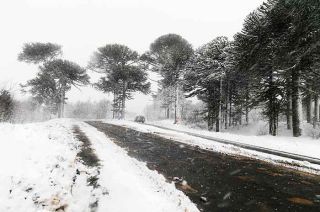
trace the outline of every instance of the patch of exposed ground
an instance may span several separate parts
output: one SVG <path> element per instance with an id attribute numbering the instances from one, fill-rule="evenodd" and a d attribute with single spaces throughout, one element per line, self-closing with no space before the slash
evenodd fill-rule
<path id="1" fill-rule="evenodd" d="M 90 141 L 84 132 L 83 133 L 77 124 L 73 128 L 73 132 L 75 136 L 81 143 L 80 150 L 77 154 L 78 161 L 89 168 L 90 172 L 83 172 L 77 169 L 75 174 L 73 178 L 73 182 L 75 185 L 78 176 L 82 174 L 85 174 L 87 178 L 87 185 L 92 187 L 91 196 L 93 197 L 90 204 L 90 210 L 91 212 L 95 212 L 97 210 L 99 202 L 99 195 L 97 195 L 95 191 L 96 189 L 101 187 L 99 183 L 99 179 L 100 169 L 101 166 L 100 161 L 93 148 Z M 105 195 L 109 193 L 105 191 L 101 193 L 103 194 L 101 195 Z"/>

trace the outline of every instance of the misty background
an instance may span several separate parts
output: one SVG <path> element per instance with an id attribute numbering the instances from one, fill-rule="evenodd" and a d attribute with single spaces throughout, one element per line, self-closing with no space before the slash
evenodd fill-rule
<path id="1" fill-rule="evenodd" d="M 210 41 L 217 36 L 223 35 L 231 39 L 235 33 L 241 30 L 243 21 L 248 14 L 264 1 L 260 0 L 248 0 L 244 1 L 226 0 L 203 0 L 193 1 L 179 0 L 175 1 L 165 0 L 45 0 L 12 0 L 1 2 L 0 13 L 1 36 L 0 43 L 0 84 L 14 92 L 15 99 L 24 99 L 31 96 L 20 92 L 19 84 L 24 83 L 34 77 L 38 71 L 37 66 L 29 64 L 17 62 L 17 56 L 25 42 L 50 42 L 62 45 L 63 57 L 75 62 L 85 68 L 93 53 L 98 47 L 112 43 L 118 43 L 126 45 L 141 54 L 148 50 L 150 43 L 160 36 L 167 33 L 174 33 L 179 34 L 190 42 L 195 49 L 202 44 Z M 79 89 L 73 87 L 71 91 L 67 93 L 68 103 L 74 103 L 78 101 L 98 101 L 106 98 L 110 100 L 112 96 L 98 91 L 90 86 L 86 86 Z M 142 113 L 146 105 L 152 103 L 151 96 L 136 93 L 133 100 L 129 100 L 127 104 L 127 112 Z M 154 72 L 148 74 L 152 84 L 151 91 L 157 91 L 157 84 L 152 80 L 157 80 L 157 76 Z M 101 75 L 88 70 L 92 82 L 96 82 Z"/>

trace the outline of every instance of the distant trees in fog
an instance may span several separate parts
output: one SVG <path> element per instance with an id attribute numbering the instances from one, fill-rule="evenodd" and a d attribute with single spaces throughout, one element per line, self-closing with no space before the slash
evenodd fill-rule
<path id="1" fill-rule="evenodd" d="M 187 40 L 176 34 L 167 34 L 159 37 L 151 44 L 149 50 L 140 56 L 137 52 L 124 45 L 116 44 L 108 44 L 96 50 L 89 63 L 88 68 L 104 75 L 99 81 L 93 84 L 95 88 L 104 92 L 113 94 L 112 113 L 112 118 L 125 118 L 126 100 L 133 98 L 133 93 L 137 91 L 147 95 L 150 91 L 147 71 L 152 71 L 160 74 L 159 90 L 153 94 L 153 105 L 146 107 L 147 117 L 174 118 L 176 124 L 180 120 L 206 120 L 208 129 L 218 131 L 237 125 L 249 124 L 249 112 L 253 109 L 259 109 L 268 121 L 270 135 L 277 135 L 279 121 L 285 120 L 287 124 L 287 129 L 292 131 L 293 136 L 301 136 L 302 111 L 305 111 L 305 120 L 315 127 L 319 123 L 320 63 L 320 6 L 318 0 L 299 1 L 295 0 L 266 0 L 259 8 L 248 15 L 244 22 L 243 29 L 234 36 L 234 40 L 230 41 L 226 37 L 220 36 L 194 50 Z M 38 103 L 46 105 L 48 110 L 62 117 L 65 100 L 65 93 L 73 86 L 81 86 L 89 83 L 89 78 L 85 70 L 75 63 L 57 58 L 62 54 L 60 45 L 48 43 L 32 43 L 25 44 L 17 59 L 29 63 L 39 64 L 39 72 L 35 78 L 27 82 L 23 87 L 30 92 Z M 88 103 L 79 103 L 70 107 L 74 117 L 89 118 Z M 110 105 L 106 103 L 100 104 L 100 111 L 89 117 L 104 117 L 104 110 L 109 111 Z M 187 100 L 191 97 L 196 97 L 201 101 L 198 106 Z"/>
<path id="2" fill-rule="evenodd" d="M 66 117 L 72 118 L 89 119 L 101 119 L 112 118 L 112 103 L 108 100 L 102 100 L 98 101 L 93 101 L 95 102 L 89 101 L 85 101 L 73 103 L 66 105 Z"/>

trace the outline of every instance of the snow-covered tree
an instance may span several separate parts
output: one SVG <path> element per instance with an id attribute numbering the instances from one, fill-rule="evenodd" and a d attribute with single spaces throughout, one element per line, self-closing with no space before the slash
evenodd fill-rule
<path id="1" fill-rule="evenodd" d="M 132 94 L 138 91 L 145 94 L 149 93 L 150 89 L 150 84 L 147 80 L 147 74 L 140 62 L 140 58 L 137 52 L 132 50 L 125 45 L 113 44 L 107 44 L 106 46 L 98 48 L 98 49 L 94 54 L 89 64 L 89 68 L 100 73 L 104 73 L 106 76 L 101 78 L 95 85 L 98 89 L 103 91 L 107 93 L 112 92 L 114 99 L 113 104 L 114 118 L 125 118 L 126 100 L 133 98 Z"/>
<path id="2" fill-rule="evenodd" d="M 12 95 L 8 90 L 2 89 L 0 91 L 0 122 L 5 122 L 10 121 L 13 115 L 14 107 L 14 101 Z"/>
<path id="3" fill-rule="evenodd" d="M 166 34 L 156 39 L 150 46 L 150 51 L 143 55 L 143 59 L 151 66 L 151 70 L 156 72 L 160 74 L 162 78 L 160 82 L 162 88 L 173 87 L 175 90 L 174 97 L 175 95 L 174 108 L 174 115 L 175 123 L 179 122 L 178 121 L 179 115 L 179 91 L 182 87 L 181 82 L 185 65 L 193 53 L 193 49 L 190 43 L 179 35 L 173 34 Z"/>
<path id="4" fill-rule="evenodd" d="M 277 130 L 279 115 L 284 114 L 287 116 L 287 121 L 288 129 L 291 129 L 291 122 L 294 136 L 301 136 L 301 130 L 300 123 L 302 118 L 300 110 L 302 93 L 304 93 L 307 110 L 307 119 L 310 123 L 311 116 L 310 105 L 314 95 L 314 101 L 318 108 L 317 100 L 318 92 L 313 82 L 318 78 L 310 77 L 310 74 L 319 75 L 318 71 L 314 66 L 318 60 L 320 31 L 319 20 L 319 2 L 313 0 L 307 1 L 285 0 L 269 0 L 261 5 L 260 8 L 249 15 L 246 20 L 242 32 L 235 35 L 235 41 L 237 60 L 237 69 L 241 72 L 246 73 L 249 82 L 250 92 L 253 96 L 252 100 L 258 105 L 263 106 L 265 115 L 269 118 L 269 133 L 273 135 L 277 135 Z M 317 113 L 314 117 L 318 117 Z"/>
<path id="5" fill-rule="evenodd" d="M 86 73 L 86 70 L 77 65 L 76 63 L 56 58 L 62 54 L 61 47 L 60 45 L 49 43 L 30 43 L 24 45 L 22 51 L 18 56 L 18 60 L 30 63 L 41 64 L 38 69 L 40 70 L 35 78 L 28 81 L 25 85 L 21 85 L 24 91 L 29 91 L 36 100 L 40 103 L 44 103 L 51 112 L 58 113 L 58 117 L 63 117 L 64 112 L 65 96 L 66 92 L 71 89 L 71 86 L 81 86 L 89 83 L 89 77 Z"/>
<path id="6" fill-rule="evenodd" d="M 223 94 L 223 83 L 226 77 L 227 67 L 227 51 L 230 47 L 230 43 L 226 37 L 217 37 L 216 39 L 198 49 L 190 60 L 186 68 L 186 73 L 184 77 L 185 82 L 184 85 L 184 90 L 188 93 L 187 95 L 188 97 L 197 96 L 201 100 L 206 103 L 207 107 L 206 110 L 207 114 L 206 118 L 208 123 L 208 129 L 212 131 L 214 123 L 216 127 L 215 131 L 220 132 L 220 123 L 221 113 Z"/>

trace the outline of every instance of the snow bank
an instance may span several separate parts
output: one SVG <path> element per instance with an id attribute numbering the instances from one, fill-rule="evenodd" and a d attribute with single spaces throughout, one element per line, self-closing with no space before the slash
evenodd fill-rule
<path id="1" fill-rule="evenodd" d="M 210 137 L 224 139 L 237 142 L 239 143 L 248 144 L 261 147 L 283 151 L 296 154 L 318 158 L 320 159 L 320 140 L 313 139 L 305 136 L 300 138 L 290 137 L 290 135 L 284 136 L 279 136 L 263 135 L 259 136 L 253 135 L 239 135 L 235 129 L 233 133 L 225 132 L 210 132 L 205 130 L 195 129 L 190 128 L 184 125 L 177 125 L 173 124 L 173 122 L 165 120 L 166 121 L 159 121 L 150 123 L 158 126 L 162 126 L 167 128 L 185 131 L 201 135 L 210 136 Z M 248 128 L 244 128 L 239 130 L 243 134 L 247 131 L 253 131 Z M 255 124 L 259 127 L 263 124 L 260 123 Z M 285 135 L 284 131 L 281 135 Z M 258 127 L 252 127 L 256 129 Z"/>
<path id="2" fill-rule="evenodd" d="M 83 208 L 88 208 L 89 203 L 85 196 L 76 198 L 72 194 L 73 178 L 77 168 L 82 169 L 81 164 L 76 163 L 76 152 L 78 142 L 74 140 L 68 121 L 64 120 L 63 122 L 54 120 L 49 122 L 42 123 L 13 125 L 11 124 L 0 124 L 0 133 L 1 137 L 0 142 L 1 146 L 0 151 L 0 211 L 53 211 L 59 208 L 63 209 L 67 208 L 71 211 L 83 211 Z M 77 181 L 80 185 L 78 190 L 83 192 L 88 190 L 84 179 Z"/>
<path id="3" fill-rule="evenodd" d="M 251 150 L 248 150 L 232 145 L 223 144 L 218 142 L 188 135 L 184 133 L 162 129 L 148 125 L 140 124 L 135 122 L 122 120 L 104 120 L 107 123 L 129 127 L 142 132 L 155 133 L 167 138 L 176 140 L 190 145 L 199 146 L 200 148 L 223 153 L 235 155 L 241 155 L 266 161 L 275 164 L 279 164 L 311 173 L 320 174 L 320 166 L 304 161 L 303 162 L 264 153 Z M 267 136 L 247 136 L 228 133 L 222 133 L 210 132 L 203 130 L 191 129 L 182 125 L 175 125 L 164 121 L 161 126 L 172 129 L 208 136 L 214 138 L 219 138 L 242 143 L 278 150 L 319 158 L 320 158 L 320 152 L 318 151 L 320 147 L 320 141 L 305 138 L 279 137 Z"/>

